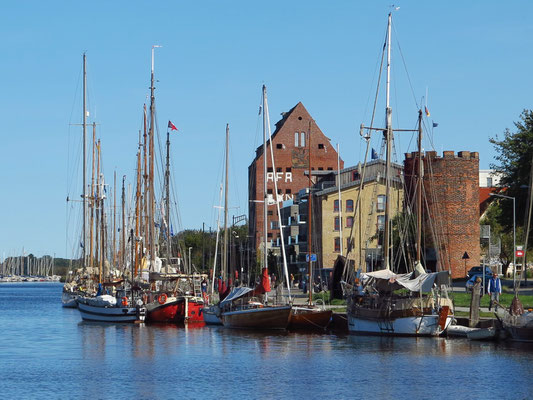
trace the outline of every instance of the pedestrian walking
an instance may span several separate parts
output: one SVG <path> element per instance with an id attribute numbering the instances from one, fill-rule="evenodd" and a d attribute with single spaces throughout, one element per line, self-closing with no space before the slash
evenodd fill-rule
<path id="1" fill-rule="evenodd" d="M 497 311 L 499 300 L 499 296 L 502 292 L 501 281 L 499 278 L 497 273 L 494 273 L 492 278 L 489 281 L 487 289 L 487 292 L 490 296 L 489 311 L 491 310 L 493 303 L 495 306 L 495 311 Z"/>

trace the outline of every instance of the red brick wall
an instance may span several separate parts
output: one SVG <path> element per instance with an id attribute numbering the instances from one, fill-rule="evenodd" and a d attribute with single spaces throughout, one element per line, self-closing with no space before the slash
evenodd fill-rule
<path id="1" fill-rule="evenodd" d="M 272 140 L 273 144 L 275 168 L 271 177 L 267 179 L 267 190 L 271 189 L 274 197 L 275 192 L 273 179 L 278 169 L 282 168 L 277 179 L 278 190 L 284 201 L 296 196 L 299 190 L 306 188 L 309 184 L 308 177 L 304 173 L 308 170 L 309 152 L 308 131 L 311 131 L 311 166 L 313 170 L 337 170 L 337 153 L 334 147 L 316 124 L 301 102 L 300 102 L 278 122 Z M 262 146 L 257 150 L 256 157 L 249 168 L 249 204 L 250 234 L 255 236 L 255 243 L 257 249 L 263 234 L 263 204 L 253 202 L 253 200 L 263 200 L 264 196 L 263 187 L 263 153 Z M 267 210 L 272 211 L 272 215 L 268 217 L 268 232 L 272 234 L 272 239 L 276 239 L 279 235 L 279 229 L 271 230 L 271 221 L 278 221 L 276 208 L 275 204 L 269 206 Z M 298 146 L 295 146 L 295 132 L 305 135 L 305 146 L 301 146 L 301 134 L 298 138 Z M 267 169 L 272 167 L 269 142 L 267 143 Z M 345 166 L 341 159 L 340 164 L 341 169 Z"/>
<path id="2" fill-rule="evenodd" d="M 433 226 L 440 245 L 440 254 L 442 258 L 439 261 L 441 269 L 450 269 L 454 278 L 464 277 L 471 267 L 479 265 L 480 260 L 479 193 L 479 157 L 477 152 L 462 152 L 444 151 L 442 157 L 437 157 L 437 152 L 427 152 L 423 155 L 424 183 L 425 202 L 428 203 L 430 219 L 426 217 L 427 211 L 423 220 L 426 237 L 426 243 L 431 235 L 429 220 L 433 221 Z M 413 192 L 414 183 L 412 171 L 417 167 L 417 152 L 405 154 L 404 169 L 406 185 L 406 196 Z M 462 258 L 466 251 L 469 257 L 465 262 Z"/>

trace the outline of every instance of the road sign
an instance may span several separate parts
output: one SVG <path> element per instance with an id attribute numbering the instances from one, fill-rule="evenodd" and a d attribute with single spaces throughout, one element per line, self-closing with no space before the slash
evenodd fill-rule
<path id="1" fill-rule="evenodd" d="M 522 250 L 516 250 L 516 257 L 524 257 L 524 251 Z"/>
<path id="2" fill-rule="evenodd" d="M 312 262 L 316 262 L 317 261 L 317 257 L 316 254 L 311 254 L 311 260 Z M 309 254 L 306 254 L 306 262 L 309 262 Z"/>

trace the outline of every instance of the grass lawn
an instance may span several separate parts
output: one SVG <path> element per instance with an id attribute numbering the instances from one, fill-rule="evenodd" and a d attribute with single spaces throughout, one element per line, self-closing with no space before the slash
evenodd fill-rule
<path id="1" fill-rule="evenodd" d="M 470 315 L 468 311 L 455 311 L 454 315 L 458 317 L 470 317 Z M 482 318 L 495 318 L 494 313 L 492 312 L 480 312 L 479 315 Z"/>
<path id="2" fill-rule="evenodd" d="M 471 292 L 451 292 L 449 294 L 451 299 L 453 299 L 455 306 L 462 307 L 470 307 L 471 297 Z M 500 295 L 500 301 L 499 301 L 502 306 L 509 307 L 514 296 L 514 294 L 505 292 Z M 522 295 L 519 297 L 524 307 L 524 309 L 533 308 L 533 296 L 529 295 Z M 481 302 L 481 307 L 489 307 L 490 298 L 488 295 L 483 295 Z"/>

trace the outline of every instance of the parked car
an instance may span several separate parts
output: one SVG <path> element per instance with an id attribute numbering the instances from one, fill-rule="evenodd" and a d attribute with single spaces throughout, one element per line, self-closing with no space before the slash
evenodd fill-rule
<path id="1" fill-rule="evenodd" d="M 483 267 L 481 266 L 475 266 L 470 269 L 467 274 L 468 278 L 472 278 L 472 276 L 477 275 L 483 275 Z M 485 267 L 485 275 L 487 275 L 492 276 L 493 272 L 490 267 L 486 266 Z"/>
<path id="2" fill-rule="evenodd" d="M 467 291 L 472 291 L 476 278 L 478 277 L 482 280 L 484 279 L 483 278 L 482 274 L 475 274 L 477 275 L 473 275 L 469 280 L 468 279 L 465 286 Z M 492 273 L 488 275 L 486 272 L 485 277 L 485 283 L 483 286 L 483 293 L 486 294 L 486 288 L 488 287 L 488 283 L 489 281 L 492 277 Z"/>

